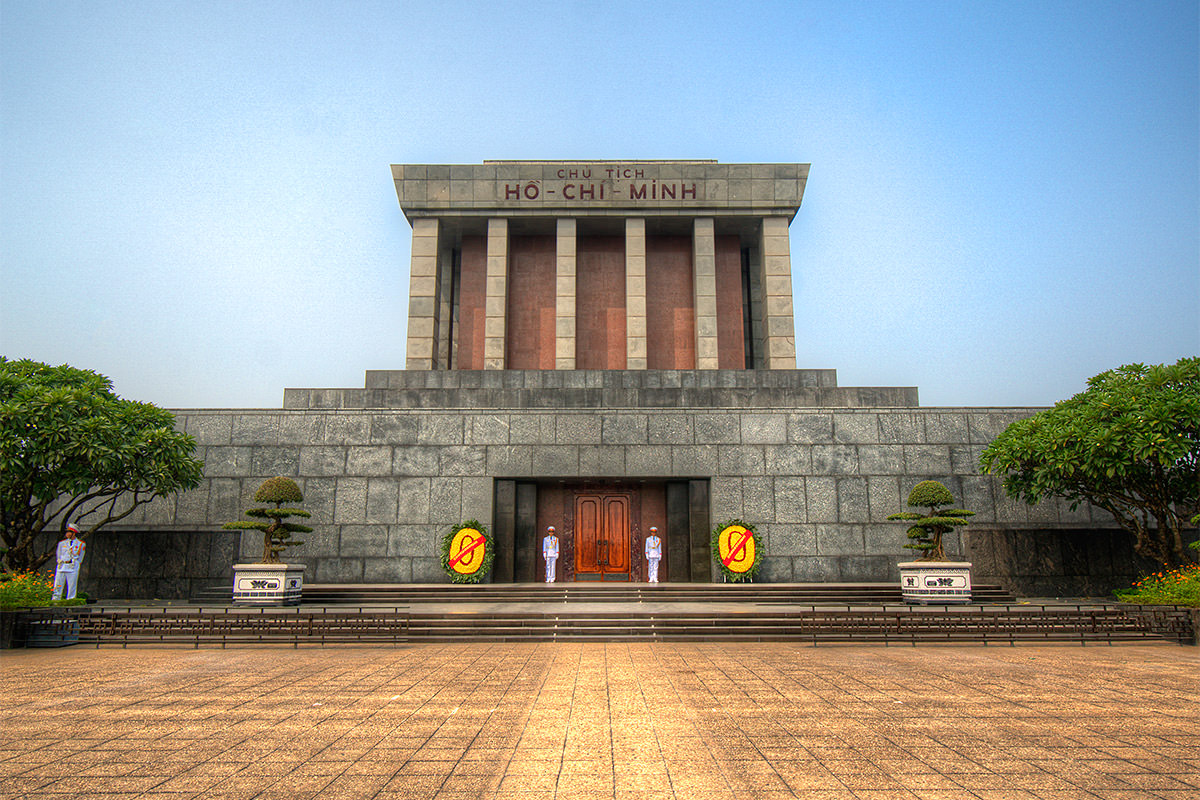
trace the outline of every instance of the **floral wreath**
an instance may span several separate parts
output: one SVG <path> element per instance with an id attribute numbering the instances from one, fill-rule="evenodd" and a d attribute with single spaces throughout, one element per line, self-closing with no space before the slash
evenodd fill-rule
<path id="1" fill-rule="evenodd" d="M 488 574 L 495 557 L 493 541 L 485 526 L 477 520 L 472 519 L 455 526 L 443 539 L 441 545 L 441 566 L 454 583 L 478 583 Z"/>
<path id="2" fill-rule="evenodd" d="M 752 524 L 739 519 L 730 519 L 716 526 L 713 531 L 711 539 L 711 551 L 715 563 L 727 581 L 734 582 L 750 581 L 759 573 L 761 561 L 759 554 L 763 541 Z"/>

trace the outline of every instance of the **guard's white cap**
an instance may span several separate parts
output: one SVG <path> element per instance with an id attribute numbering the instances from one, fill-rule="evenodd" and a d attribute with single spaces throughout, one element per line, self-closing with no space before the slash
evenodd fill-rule
<path id="1" fill-rule="evenodd" d="M 653 525 L 650 529 L 651 532 L 657 533 L 658 529 L 657 527 L 653 527 Z"/>
<path id="2" fill-rule="evenodd" d="M 78 534 L 81 530 L 73 523 L 71 523 L 66 526 L 67 530 Z"/>
<path id="3" fill-rule="evenodd" d="M 547 526 L 547 531 L 552 533 L 556 530 L 554 526 Z"/>

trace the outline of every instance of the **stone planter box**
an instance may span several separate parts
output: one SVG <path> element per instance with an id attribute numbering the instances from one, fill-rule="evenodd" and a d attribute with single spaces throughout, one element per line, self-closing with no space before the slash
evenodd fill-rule
<path id="1" fill-rule="evenodd" d="M 971 562 L 957 562 L 914 561 L 899 563 L 903 600 L 908 603 L 930 604 L 967 603 L 971 601 Z"/>
<path id="2" fill-rule="evenodd" d="M 232 601 L 236 605 L 276 606 L 297 605 L 301 604 L 304 565 L 279 563 L 272 564 L 253 563 L 233 565 L 234 575 Z"/>

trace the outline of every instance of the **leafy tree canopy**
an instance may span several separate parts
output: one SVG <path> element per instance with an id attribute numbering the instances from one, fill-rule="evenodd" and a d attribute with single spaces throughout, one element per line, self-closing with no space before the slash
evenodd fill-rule
<path id="1" fill-rule="evenodd" d="M 1136 552 L 1170 566 L 1191 562 L 1183 532 L 1200 499 L 1200 358 L 1184 358 L 1172 365 L 1126 365 L 1090 378 L 1087 390 L 1025 420 L 1013 423 L 982 452 L 979 465 L 985 473 L 1003 474 L 1006 493 L 1032 504 L 1057 495 L 1070 501 L 1072 510 L 1085 501 L 1110 513 L 1122 527 L 1134 536 Z"/>
<path id="2" fill-rule="evenodd" d="M 173 414 L 151 404 L 125 400 L 114 394 L 109 379 L 92 371 L 0 357 L 0 539 L 8 549 L 2 565 L 10 571 L 36 570 L 52 558 L 55 549 L 38 552 L 34 540 L 44 531 L 60 539 L 70 521 L 80 526 L 82 539 L 103 526 L 129 516 L 139 505 L 199 485 L 204 464 L 193 457 L 195 440 L 175 430 Z"/>

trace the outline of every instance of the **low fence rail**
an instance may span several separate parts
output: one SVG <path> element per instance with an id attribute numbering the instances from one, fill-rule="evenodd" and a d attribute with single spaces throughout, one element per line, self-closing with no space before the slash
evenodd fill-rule
<path id="1" fill-rule="evenodd" d="M 398 607 L 302 607 L 278 608 L 196 607 L 87 607 L 16 611 L 12 644 L 34 646 L 89 644 L 97 646 L 163 645 L 218 646 L 268 644 L 319 646 L 339 644 L 402 644 L 473 641 L 786 641 L 802 643 L 880 643 L 889 645 L 1061 643 L 1104 644 L 1138 641 L 1168 641 L 1191 645 L 1196 642 L 1195 611 L 1182 607 L 1107 605 L 1032 605 L 885 607 L 819 605 L 736 613 L 698 610 L 614 611 L 457 611 L 453 613 Z"/>

